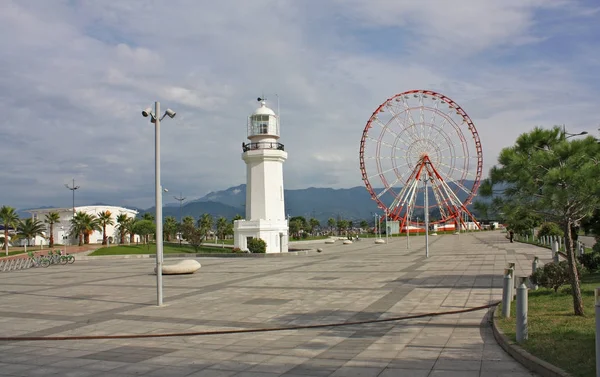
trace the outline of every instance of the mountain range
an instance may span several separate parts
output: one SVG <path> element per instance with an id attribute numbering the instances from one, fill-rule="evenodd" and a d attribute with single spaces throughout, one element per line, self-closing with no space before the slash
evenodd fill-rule
<path id="1" fill-rule="evenodd" d="M 383 214 L 364 186 L 359 186 L 350 188 L 339 189 L 327 188 L 316 188 L 312 187 L 304 189 L 284 190 L 286 213 L 292 216 L 303 216 L 307 218 L 314 217 L 322 223 L 331 218 L 341 218 L 349 220 L 367 220 L 372 219 L 374 213 Z M 172 216 L 176 218 L 190 216 L 197 218 L 206 212 L 214 217 L 222 216 L 230 219 L 239 214 L 244 216 L 245 212 L 246 190 L 246 185 L 242 184 L 224 190 L 212 192 L 198 199 L 183 202 L 181 209 L 178 203 L 173 203 L 163 207 L 163 216 Z M 155 213 L 155 206 L 144 210 L 139 210 L 140 214 L 147 212 Z M 461 200 L 466 199 L 466 194 L 460 191 L 458 195 Z M 417 198 L 417 203 L 423 203 L 423 197 L 422 192 Z M 414 215 L 422 217 L 422 209 L 421 212 L 416 211 Z M 433 198 L 433 193 L 430 189 L 429 196 Z M 466 182 L 467 187 L 473 182 Z"/>
<path id="2" fill-rule="evenodd" d="M 313 217 L 325 224 L 329 218 L 341 218 L 354 221 L 371 220 L 374 213 L 383 214 L 364 186 L 340 189 L 311 187 L 304 189 L 284 190 L 286 213 L 291 216 L 303 216 L 307 218 Z M 197 219 L 203 214 L 207 213 L 216 218 L 221 216 L 231 219 L 237 215 L 245 215 L 246 185 L 242 184 L 224 190 L 212 192 L 200 198 L 183 202 L 181 206 L 177 203 L 169 203 L 163 207 L 163 217 L 172 216 L 178 220 L 182 217 L 191 216 Z M 145 213 L 156 214 L 155 206 L 145 209 L 128 207 L 137 210 L 140 217 Z M 30 217 L 30 214 L 25 209 L 17 211 L 21 218 Z M 457 190 L 459 199 L 465 201 L 466 195 L 463 190 Z M 416 209 L 413 216 L 423 218 L 423 210 Z M 417 202 L 422 205 L 423 201 L 423 193 L 418 193 Z M 428 193 L 431 201 L 434 197 L 431 188 Z M 470 187 L 473 182 L 465 182 L 465 186 Z M 430 216 L 436 217 L 435 211 L 431 211 Z M 91 205 L 107 205 L 104 203 L 95 203 Z M 40 208 L 53 208 L 51 207 L 36 207 Z M 380 192 L 381 188 L 375 191 Z"/>

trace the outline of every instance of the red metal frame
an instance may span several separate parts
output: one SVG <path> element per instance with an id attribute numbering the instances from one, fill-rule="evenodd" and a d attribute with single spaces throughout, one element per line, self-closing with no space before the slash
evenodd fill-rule
<path id="1" fill-rule="evenodd" d="M 360 144 L 360 168 L 363 181 L 372 198 L 380 209 L 387 210 L 388 216 L 395 220 L 400 220 L 400 214 L 403 208 L 399 206 L 391 210 L 379 199 L 368 178 L 365 163 L 365 144 L 369 131 L 373 125 L 372 123 L 379 112 L 383 111 L 384 106 L 389 102 L 401 96 L 418 93 L 435 97 L 444 102 L 458 114 L 462 117 L 473 137 L 477 159 L 476 171 L 473 185 L 468 196 L 463 202 L 460 210 L 454 206 L 450 207 L 447 202 L 445 203 L 448 210 L 448 216 L 438 221 L 432 222 L 430 224 L 447 222 L 458 218 L 461 223 L 464 222 L 460 218 L 460 212 L 466 212 L 475 222 L 479 226 L 472 214 L 467 210 L 466 206 L 469 205 L 475 196 L 480 185 L 483 168 L 483 156 L 481 142 L 477 131 L 472 121 L 465 111 L 455 102 L 448 97 L 439 93 L 428 90 L 412 90 L 397 94 L 383 102 L 372 114 L 367 123 L 363 131 Z M 406 184 L 412 180 L 417 179 L 427 162 L 438 179 L 443 180 L 431 162 L 422 161 L 415 169 L 406 182 L 402 184 Z M 389 184 L 384 176 L 379 174 L 384 186 L 392 195 L 397 196 L 393 188 L 389 188 Z M 407 221 L 408 221 L 406 212 L 402 219 L 402 223 L 400 229 L 403 229 Z M 380 141 L 376 147 L 380 149 Z"/>

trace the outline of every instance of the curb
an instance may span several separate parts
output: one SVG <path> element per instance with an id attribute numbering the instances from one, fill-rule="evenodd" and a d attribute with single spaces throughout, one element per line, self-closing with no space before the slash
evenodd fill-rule
<path id="1" fill-rule="evenodd" d="M 309 249 L 311 250 L 305 250 L 283 253 L 258 253 L 254 254 L 250 253 L 216 253 L 194 254 L 190 253 L 176 254 L 163 254 L 164 259 L 177 258 L 186 258 L 190 259 L 205 258 L 262 258 L 283 257 L 289 255 L 293 256 L 314 254 L 315 250 Z M 78 256 L 76 260 L 81 261 L 86 260 L 119 259 L 140 259 L 155 258 L 155 254 L 128 254 L 126 255 L 116 255 L 94 256 Z"/>
<path id="2" fill-rule="evenodd" d="M 563 370 L 551 364 L 532 355 L 526 351 L 516 343 L 508 338 L 501 329 L 496 326 L 496 317 L 499 312 L 499 306 L 495 306 L 497 307 L 491 311 L 491 320 L 494 337 L 499 345 L 512 357 L 526 368 L 544 377 L 573 377 Z"/>

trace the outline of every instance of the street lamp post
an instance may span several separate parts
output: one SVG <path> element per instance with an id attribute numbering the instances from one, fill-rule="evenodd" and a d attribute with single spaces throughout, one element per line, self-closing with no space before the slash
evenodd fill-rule
<path id="1" fill-rule="evenodd" d="M 65 227 L 63 226 L 61 226 L 63 242 L 64 244 L 64 255 L 67 255 L 67 238 L 64 231 Z"/>
<path id="2" fill-rule="evenodd" d="M 424 213 L 425 220 L 424 218 L 425 224 L 425 240 L 426 258 L 430 257 L 429 256 L 429 211 L 428 206 L 429 208 L 428 199 L 428 189 L 427 182 L 429 178 L 428 179 L 428 174 L 429 173 L 425 172 L 424 187 L 424 207 L 425 215 Z"/>
<path id="3" fill-rule="evenodd" d="M 72 191 L 72 203 L 73 215 L 75 215 L 75 190 L 79 189 L 81 187 L 79 186 L 75 186 L 75 181 L 73 177 L 72 182 L 72 186 L 70 186 L 67 184 L 65 184 L 65 187 Z"/>
<path id="4" fill-rule="evenodd" d="M 155 110 L 152 114 L 152 109 L 148 108 L 141 113 L 145 117 L 151 116 L 151 122 L 155 124 L 155 196 L 156 218 L 156 264 L 157 286 L 157 305 L 160 306 L 163 304 L 162 277 L 163 249 L 163 242 L 162 195 L 160 163 L 160 122 L 167 114 L 170 118 L 174 118 L 176 114 L 173 110 L 169 109 L 166 110 L 164 115 L 160 116 L 160 102 L 156 101 L 155 104 Z"/>
<path id="5" fill-rule="evenodd" d="M 562 130 L 565 138 L 566 139 L 576 136 L 578 136 L 587 135 L 588 133 L 587 131 L 583 131 L 579 133 L 575 134 L 570 133 L 566 132 L 566 126 L 567 125 L 563 124 Z"/>
<path id="6" fill-rule="evenodd" d="M 180 220 L 179 224 L 180 228 L 178 237 L 179 239 L 179 244 L 181 247 L 181 242 L 182 234 L 181 230 L 182 224 L 182 202 L 187 198 L 182 196 L 182 194 L 181 192 L 179 197 L 175 196 L 174 197 L 175 200 L 179 201 L 179 208 Z"/>
<path id="7" fill-rule="evenodd" d="M 389 241 L 389 237 L 388 235 L 390 230 L 388 224 L 388 218 L 387 207 L 384 212 L 385 212 L 385 217 L 386 235 L 386 245 Z"/>

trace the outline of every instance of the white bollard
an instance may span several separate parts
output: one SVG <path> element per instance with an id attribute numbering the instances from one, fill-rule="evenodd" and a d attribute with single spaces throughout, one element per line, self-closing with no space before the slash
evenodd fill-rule
<path id="1" fill-rule="evenodd" d="M 515 294 L 515 263 L 508 263 L 508 267 L 510 279 L 510 292 L 509 290 L 510 295 L 509 296 L 511 302 L 514 298 Z"/>
<path id="2" fill-rule="evenodd" d="M 527 313 L 528 307 L 528 294 L 526 284 L 526 278 L 522 278 L 519 287 L 517 288 L 516 311 L 516 341 L 520 343 L 528 339 Z"/>
<path id="3" fill-rule="evenodd" d="M 539 259 L 538 257 L 534 257 L 534 259 L 532 263 L 532 273 L 533 275 L 536 271 L 538 267 Z M 533 290 L 537 290 L 538 289 L 538 285 L 536 284 L 532 284 L 532 288 Z"/>
<path id="4" fill-rule="evenodd" d="M 600 288 L 597 287 L 595 290 L 595 344 L 596 366 L 596 377 L 600 377 Z"/>
<path id="5" fill-rule="evenodd" d="M 553 260 L 556 264 L 557 263 L 559 262 L 558 249 L 558 242 L 554 241 L 552 245 L 552 252 Z"/>
<path id="6" fill-rule="evenodd" d="M 503 281 L 502 309 L 502 315 L 505 319 L 510 317 L 510 310 L 511 300 L 510 296 L 511 288 L 512 284 L 510 274 L 510 269 L 505 269 Z"/>

